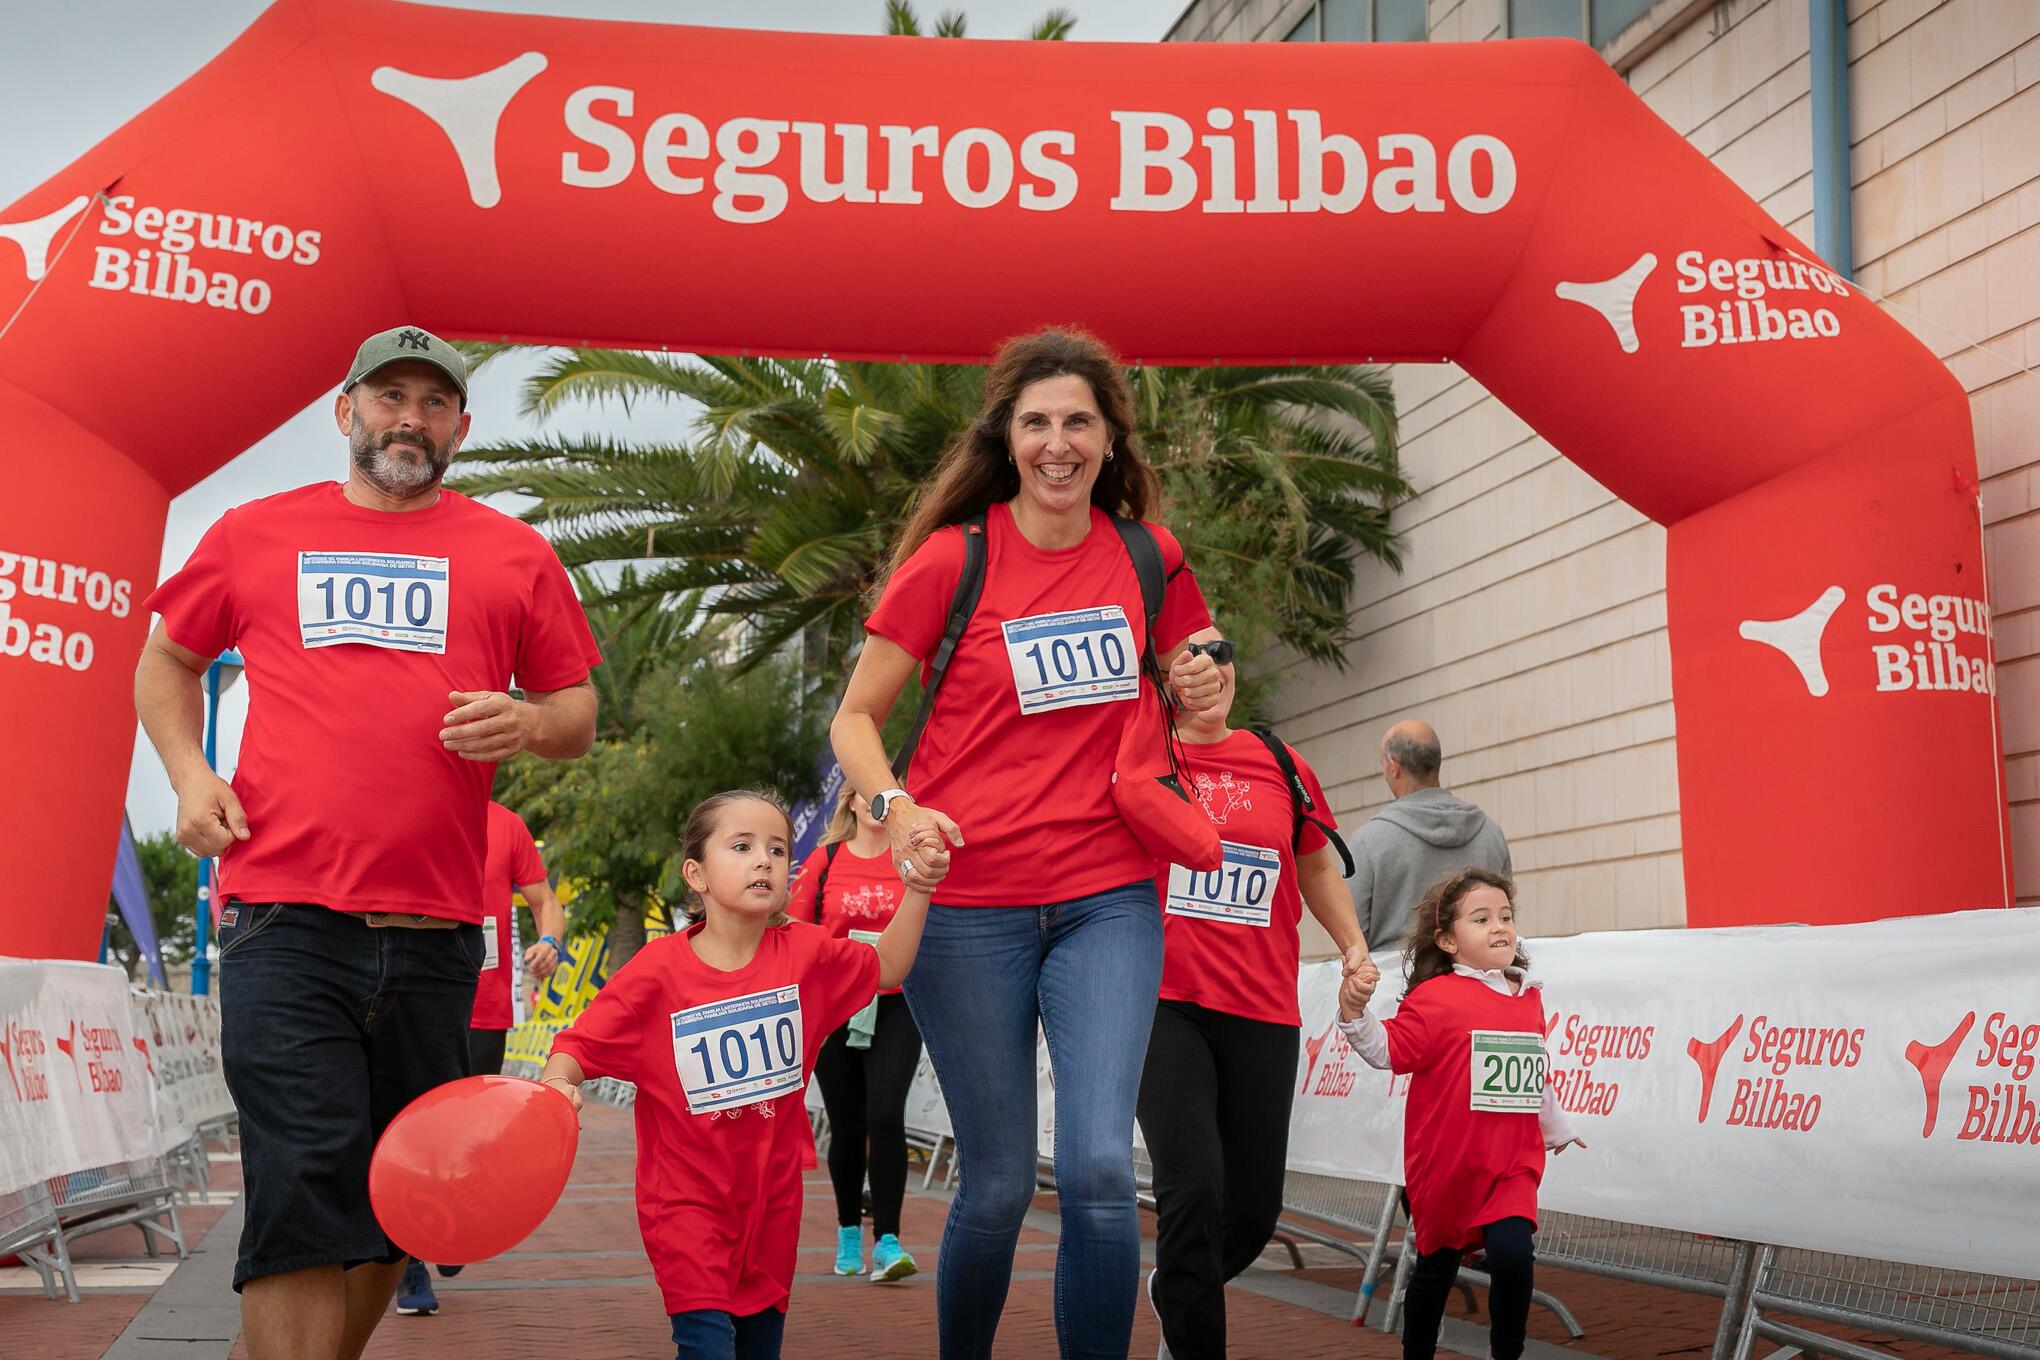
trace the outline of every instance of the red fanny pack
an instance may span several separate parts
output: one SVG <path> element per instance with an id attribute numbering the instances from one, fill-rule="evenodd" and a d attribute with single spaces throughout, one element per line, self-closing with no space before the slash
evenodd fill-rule
<path id="1" fill-rule="evenodd" d="M 1156 860 L 1208 872 L 1222 867 L 1223 852 L 1219 836 L 1201 805 L 1184 790 L 1171 715 L 1151 657 L 1143 668 L 1141 687 L 1121 736 L 1111 788 L 1115 808 L 1144 850 Z"/>

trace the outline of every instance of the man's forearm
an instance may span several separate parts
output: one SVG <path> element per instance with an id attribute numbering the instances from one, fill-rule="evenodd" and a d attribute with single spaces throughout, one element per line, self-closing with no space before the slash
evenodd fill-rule
<path id="1" fill-rule="evenodd" d="M 192 773 L 207 769 L 203 750 L 204 700 L 199 676 L 171 657 L 147 647 L 136 670 L 135 701 L 138 716 L 174 788 Z"/>
<path id="2" fill-rule="evenodd" d="M 596 697 L 591 686 L 584 684 L 557 691 L 529 696 L 525 702 L 534 719 L 534 727 L 525 749 L 543 758 L 561 760 L 578 758 L 591 748 L 595 735 Z"/>

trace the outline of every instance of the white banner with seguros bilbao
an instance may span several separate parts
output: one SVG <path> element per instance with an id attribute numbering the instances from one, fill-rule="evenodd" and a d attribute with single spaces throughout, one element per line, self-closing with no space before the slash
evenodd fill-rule
<path id="1" fill-rule="evenodd" d="M 1586 1145 L 1549 1159 L 1540 1202 L 1547 1208 L 1631 1223 L 1911 1263 L 2040 1279 L 2040 909 L 2019 908 L 1834 926 L 1614 932 L 1527 943 L 1533 974 L 1543 984 L 1551 1085 Z M 1288 1159 L 1294 1170 L 1400 1183 L 1405 1079 L 1363 1064 L 1336 1028 L 1337 962 L 1306 965 L 1298 981 L 1304 1029 Z M 1385 958 L 1374 1013 L 1392 1015 L 1402 990 L 1399 958 Z"/>
<path id="2" fill-rule="evenodd" d="M 119 969 L 94 964 L 0 959 L 0 1047 L 4 1047 L 5 1080 L 0 1082 L 0 1193 L 71 1172 L 155 1156 L 159 1152 L 155 1100 L 145 1043 L 135 1030 L 130 1013 L 127 978 Z"/>

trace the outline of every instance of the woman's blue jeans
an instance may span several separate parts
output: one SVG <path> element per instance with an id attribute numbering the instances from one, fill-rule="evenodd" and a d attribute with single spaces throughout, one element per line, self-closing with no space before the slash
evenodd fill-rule
<path id="1" fill-rule="evenodd" d="M 1131 1153 L 1135 1107 L 1162 970 L 1163 932 L 1154 882 L 1144 880 L 1106 892 L 1049 905 L 982 908 L 932 905 L 905 995 L 932 1058 L 955 1133 L 961 1175 L 941 1240 L 937 1270 L 938 1329 L 941 1360 L 988 1360 L 1008 1290 L 1019 1232 L 1036 1190 L 1037 1116 L 1035 1065 L 1037 1022 L 1046 1036 L 1055 1080 L 1054 1162 L 1061 1226 L 1054 1281 L 1055 1322 L 1062 1356 L 1123 1360 L 1128 1351 L 1138 1282 L 1140 1241 Z"/>

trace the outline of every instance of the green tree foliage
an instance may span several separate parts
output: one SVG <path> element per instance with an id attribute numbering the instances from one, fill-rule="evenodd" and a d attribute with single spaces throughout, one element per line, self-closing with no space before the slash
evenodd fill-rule
<path id="1" fill-rule="evenodd" d="M 688 600 L 675 607 L 595 604 L 590 612 L 606 661 L 594 672 L 603 695 L 597 742 L 585 758 L 563 763 L 521 756 L 502 767 L 496 796 L 521 814 L 544 846 L 548 872 L 556 884 L 571 879 L 577 892 L 570 906 L 570 930 L 612 926 L 610 966 L 620 966 L 642 945 L 644 913 L 683 900 L 681 832 L 688 813 L 698 801 L 729 787 L 769 784 L 791 800 L 812 794 L 815 752 L 824 738 L 819 715 L 800 711 L 796 667 L 782 658 L 734 675 L 728 663 L 730 625 L 711 621 L 705 628 Z"/>
<path id="2" fill-rule="evenodd" d="M 166 968 L 190 961 L 194 951 L 196 928 L 196 893 L 199 862 L 176 842 L 173 832 L 165 831 L 135 841 L 155 932 Z M 108 911 L 108 959 L 127 970 L 130 976 L 142 980 L 148 973 L 139 946 L 110 897 Z"/>

